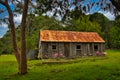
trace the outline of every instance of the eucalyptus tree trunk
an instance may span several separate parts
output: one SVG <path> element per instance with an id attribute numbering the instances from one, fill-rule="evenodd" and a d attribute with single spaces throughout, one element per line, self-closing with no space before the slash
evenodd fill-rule
<path id="1" fill-rule="evenodd" d="M 4 1 L 0 1 L 0 3 L 6 7 L 8 11 L 9 17 L 9 21 L 11 34 L 12 42 L 13 47 L 16 59 L 18 63 L 18 68 L 20 68 L 20 53 L 18 47 L 17 42 L 16 39 L 17 41 L 16 37 L 15 26 L 13 16 L 14 18 L 13 14 L 12 10 L 11 10 L 9 5 L 8 2 L 9 1 L 2 2 Z"/>
<path id="2" fill-rule="evenodd" d="M 27 73 L 27 64 L 26 51 L 26 45 L 25 34 L 26 30 L 25 32 L 26 26 L 26 20 L 27 16 L 28 6 L 29 0 L 25 0 L 24 2 L 23 11 L 22 17 L 21 28 L 21 36 L 20 34 L 21 38 L 21 48 L 20 61 L 20 74 L 24 74 Z"/>

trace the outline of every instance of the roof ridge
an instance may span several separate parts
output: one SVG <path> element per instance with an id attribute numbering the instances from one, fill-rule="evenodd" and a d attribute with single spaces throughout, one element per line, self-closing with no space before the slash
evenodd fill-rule
<path id="1" fill-rule="evenodd" d="M 59 30 L 40 30 L 40 32 L 43 31 L 49 31 L 62 32 L 75 32 L 88 33 L 98 33 L 96 32 L 91 32 L 93 31 L 89 32 L 85 31 L 87 32 L 82 31 L 84 32 L 80 31 L 71 31 Z"/>

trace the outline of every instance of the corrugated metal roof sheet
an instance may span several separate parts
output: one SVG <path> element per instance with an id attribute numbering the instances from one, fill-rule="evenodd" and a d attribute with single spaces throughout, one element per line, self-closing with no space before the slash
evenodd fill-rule
<path id="1" fill-rule="evenodd" d="M 105 42 L 99 35 L 98 33 L 94 32 L 82 32 L 68 31 L 61 31 L 47 30 L 41 30 L 40 33 L 40 40 L 46 42 Z"/>

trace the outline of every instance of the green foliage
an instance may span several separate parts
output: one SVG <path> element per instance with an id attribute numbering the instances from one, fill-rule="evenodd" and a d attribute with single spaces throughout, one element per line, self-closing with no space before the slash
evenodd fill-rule
<path id="1" fill-rule="evenodd" d="M 88 15 L 81 15 L 78 19 L 74 19 L 69 22 L 70 24 L 64 29 L 69 30 L 79 31 L 88 32 L 97 32 L 102 35 L 101 29 L 100 25 L 96 22 L 92 22 L 88 19 L 90 19 L 90 16 Z"/>
<path id="2" fill-rule="evenodd" d="M 120 50 L 107 50 L 107 54 L 105 58 L 103 57 L 105 59 L 100 59 L 96 60 L 97 58 L 101 58 L 99 57 L 95 57 L 79 58 L 82 59 L 78 62 L 76 63 L 66 64 L 68 63 L 60 64 L 44 64 L 40 63 L 43 61 L 39 60 L 32 60 L 28 61 L 28 65 L 29 73 L 25 75 L 21 76 L 16 73 L 18 69 L 17 68 L 17 63 L 14 55 L 1 55 L 0 58 L 0 79 L 3 80 L 36 80 L 40 80 L 38 79 L 45 80 L 82 80 L 80 79 L 85 80 L 119 80 L 120 78 L 120 57 L 119 59 L 120 54 Z"/>
<path id="3" fill-rule="evenodd" d="M 72 15 L 70 17 L 75 20 L 79 19 L 81 16 L 81 15 L 85 15 L 84 12 L 83 14 L 81 10 L 78 10 L 78 8 L 75 8 L 70 14 Z"/>
<path id="4" fill-rule="evenodd" d="M 94 22 L 98 22 L 96 23 L 100 24 L 101 28 L 101 32 L 104 34 L 102 36 L 106 42 L 106 48 L 119 48 L 116 46 L 119 46 L 114 43 L 116 42 L 112 42 L 116 40 L 114 35 L 115 35 L 116 32 L 115 31 L 113 28 L 115 28 L 116 25 L 117 27 L 116 22 L 117 21 L 109 21 L 103 14 L 97 13 L 95 13 L 90 16 L 90 21 Z M 117 23 L 119 23 L 118 21 Z M 117 19 L 118 19 L 118 18 L 117 17 Z M 118 28 L 118 30 L 119 30 L 119 29 Z M 113 31 L 112 32 L 112 30 L 113 30 Z M 116 29 L 116 31 L 117 31 L 117 30 Z"/>
<path id="5" fill-rule="evenodd" d="M 107 26 L 108 28 L 107 24 L 108 26 L 108 21 L 110 20 L 106 19 L 108 18 L 103 15 L 104 14 L 99 13 L 95 13 L 90 16 L 90 21 L 99 23 L 102 29 L 102 31 L 105 31 L 106 29 Z"/>
<path id="6" fill-rule="evenodd" d="M 114 21 L 114 26 L 110 28 L 110 39 L 111 45 L 113 48 L 120 49 L 120 16 L 117 16 L 115 22 Z"/>
<path id="7" fill-rule="evenodd" d="M 3 45 L 4 45 L 1 40 L 0 38 L 0 55 L 1 55 L 3 51 L 2 50 Z"/>
<path id="8" fill-rule="evenodd" d="M 110 33 L 111 42 L 111 46 L 113 46 L 113 48 L 120 49 L 120 28 L 116 26 L 115 26 L 111 28 Z"/>
<path id="9" fill-rule="evenodd" d="M 0 43 L 0 53 L 3 54 L 9 54 L 13 53 L 13 49 L 10 35 L 10 34 L 9 30 L 4 36 L 4 38 L 1 38 Z"/>

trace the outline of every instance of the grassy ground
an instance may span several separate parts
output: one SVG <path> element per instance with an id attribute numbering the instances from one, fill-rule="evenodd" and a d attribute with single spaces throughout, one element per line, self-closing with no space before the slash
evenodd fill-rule
<path id="1" fill-rule="evenodd" d="M 120 80 L 120 50 L 107 50 L 107 54 L 105 58 L 97 57 L 98 58 L 94 57 L 82 58 L 79 62 L 75 63 L 54 64 L 41 64 L 41 60 L 34 60 L 28 61 L 28 65 L 29 71 L 28 69 L 28 74 L 24 75 L 21 76 L 16 74 L 18 69 L 17 68 L 17 64 L 14 55 L 1 55 L 0 58 L 0 80 Z"/>

